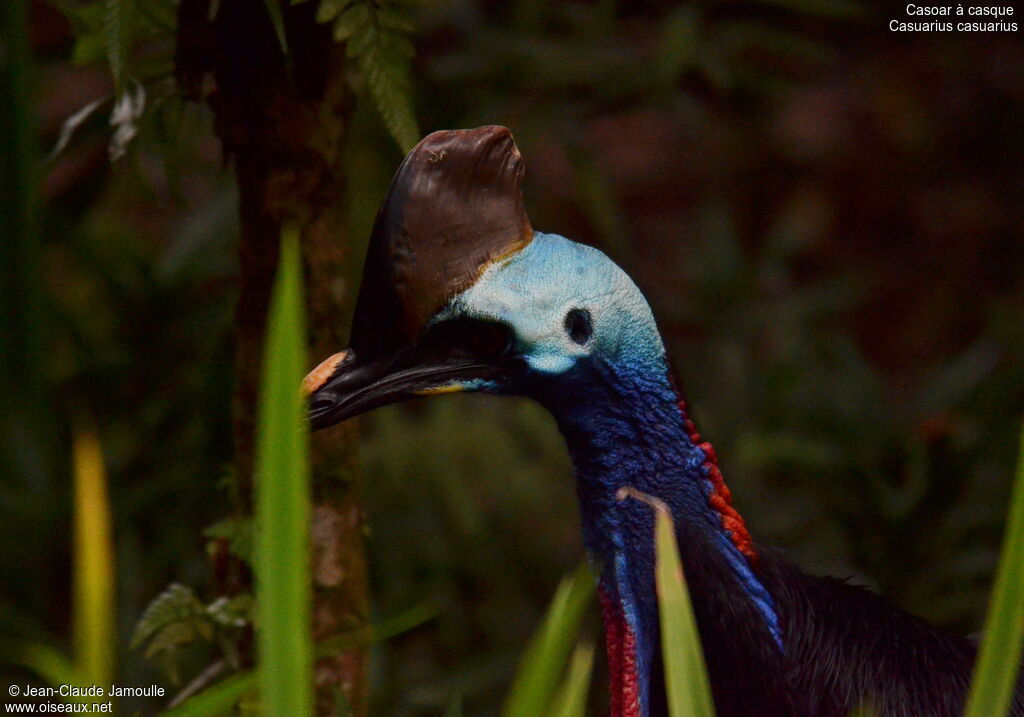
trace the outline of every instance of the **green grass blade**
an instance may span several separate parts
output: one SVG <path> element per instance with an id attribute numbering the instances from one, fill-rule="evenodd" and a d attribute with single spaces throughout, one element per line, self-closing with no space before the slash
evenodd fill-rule
<path id="1" fill-rule="evenodd" d="M 365 626 L 318 641 L 315 648 L 316 658 L 328 657 L 382 642 L 412 629 L 436 617 L 440 612 L 439 606 L 429 602 L 417 606 L 377 624 Z"/>
<path id="2" fill-rule="evenodd" d="M 35 674 L 51 686 L 57 689 L 62 685 L 72 685 L 86 687 L 96 683 L 88 671 L 84 670 L 60 650 L 44 643 L 24 643 L 0 648 L 0 663 L 19 666 Z M 83 695 L 62 697 L 64 701 L 69 703 L 86 704 L 104 702 L 108 699 Z"/>
<path id="3" fill-rule="evenodd" d="M 59 649 L 43 643 L 25 643 L 0 649 L 0 662 L 16 665 L 32 672 L 54 688 L 64 684 L 86 686 L 91 684 L 72 660 Z"/>
<path id="4" fill-rule="evenodd" d="M 683 571 L 670 510 L 662 500 L 628 487 L 619 490 L 618 499 L 632 498 L 647 503 L 655 510 L 656 587 L 658 596 L 661 640 L 670 717 L 713 717 L 714 708 L 699 634 Z"/>
<path id="5" fill-rule="evenodd" d="M 667 508 L 661 505 L 656 512 L 656 572 L 663 657 L 665 665 L 666 686 L 671 717 L 709 717 L 715 714 L 699 635 L 683 572 L 671 516 Z"/>
<path id="6" fill-rule="evenodd" d="M 1000 717 L 1008 713 L 1019 672 L 1024 631 L 1024 431 L 1022 431 L 1021 446 L 1002 551 L 989 611 L 986 619 L 983 638 L 965 711 L 966 717 Z"/>
<path id="7" fill-rule="evenodd" d="M 265 714 L 306 717 L 312 714 L 313 654 L 311 635 L 311 593 L 309 563 L 309 509 L 310 501 L 308 439 L 304 402 L 299 391 L 305 368 L 305 336 L 299 239 L 294 226 L 283 229 L 279 263 L 269 313 L 257 430 L 255 491 L 258 560 L 256 566 L 257 628 L 259 687 Z"/>
<path id="8" fill-rule="evenodd" d="M 562 579 L 542 624 L 531 640 L 520 663 L 517 674 L 502 713 L 504 717 L 534 717 L 547 713 L 569 654 L 576 640 L 582 620 L 594 590 L 594 579 L 588 565 L 584 564 L 572 576 Z"/>
<path id="9" fill-rule="evenodd" d="M 281 50 L 284 55 L 288 56 L 288 48 L 283 16 L 280 0 L 264 0 L 268 12 Z"/>
<path id="10" fill-rule="evenodd" d="M 586 713 L 587 699 L 594 659 L 594 648 L 592 643 L 583 643 L 577 647 L 573 654 L 568 673 L 553 702 L 549 714 L 553 717 L 584 717 Z"/>
<path id="11" fill-rule="evenodd" d="M 97 434 L 93 428 L 77 426 L 73 434 L 74 535 L 73 542 L 73 639 L 75 651 L 75 662 L 80 673 L 95 684 L 112 684 L 114 677 L 117 639 L 114 553 L 111 516 L 103 458 Z"/>
<path id="12" fill-rule="evenodd" d="M 220 715 L 229 714 L 232 709 L 244 695 L 256 688 L 258 677 L 256 671 L 247 671 L 227 678 L 201 691 L 180 704 L 161 713 L 161 717 L 213 717 Z"/>

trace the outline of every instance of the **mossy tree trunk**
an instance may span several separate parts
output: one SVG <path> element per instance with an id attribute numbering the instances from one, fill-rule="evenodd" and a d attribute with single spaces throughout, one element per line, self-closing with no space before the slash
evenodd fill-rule
<path id="1" fill-rule="evenodd" d="M 177 68 L 180 83 L 189 97 L 209 104 L 216 116 L 216 130 L 227 158 L 234 164 L 240 193 L 240 290 L 236 318 L 237 345 L 234 426 L 237 474 L 243 510 L 247 510 L 252 483 L 254 428 L 266 313 L 276 266 L 281 223 L 292 220 L 300 227 L 305 269 L 310 360 L 314 363 L 345 346 L 348 316 L 346 298 L 355 294 L 343 282 L 347 260 L 345 180 L 342 164 L 344 141 L 352 113 L 352 98 L 345 79 L 345 48 L 333 42 L 329 28 L 315 23 L 315 2 L 292 7 L 282 1 L 290 55 L 284 58 L 264 4 L 250 0 L 221 0 L 215 19 L 209 20 L 210 0 L 185 0 L 180 4 Z M 321 637 L 349 629 L 368 620 L 368 593 L 363 545 L 363 515 L 357 488 L 354 436 L 350 427 L 343 426 L 313 435 L 314 496 L 313 519 L 314 636 Z M 320 661 L 316 669 L 318 713 L 332 714 L 343 695 L 356 715 L 365 714 L 365 656 L 359 651 Z"/>

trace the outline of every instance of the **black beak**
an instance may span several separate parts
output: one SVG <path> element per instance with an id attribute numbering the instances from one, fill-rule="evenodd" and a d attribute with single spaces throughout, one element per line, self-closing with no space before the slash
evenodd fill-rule
<path id="1" fill-rule="evenodd" d="M 325 428 L 375 408 L 418 396 L 462 391 L 467 381 L 505 383 L 511 376 L 511 366 L 460 352 L 446 355 L 427 355 L 415 349 L 409 349 L 391 361 L 373 361 L 361 363 L 352 351 L 335 354 L 311 372 L 303 382 L 303 390 L 309 397 L 309 417 L 313 431 Z"/>

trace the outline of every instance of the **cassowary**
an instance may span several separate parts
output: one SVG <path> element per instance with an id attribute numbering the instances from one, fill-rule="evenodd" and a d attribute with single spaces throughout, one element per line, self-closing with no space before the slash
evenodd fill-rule
<path id="1" fill-rule="evenodd" d="M 585 545 L 597 566 L 610 672 L 612 717 L 647 717 L 666 714 L 653 569 L 653 516 L 649 505 L 615 496 L 626 485 L 662 500 L 672 510 L 718 715 L 845 715 L 863 705 L 884 716 L 956 715 L 961 713 L 975 651 L 966 640 L 941 633 L 869 592 L 836 579 L 810 577 L 754 543 L 722 477 L 714 448 L 699 434 L 674 383 L 652 311 L 633 281 L 599 250 L 532 229 L 521 200 L 522 160 L 509 131 L 501 127 L 432 133 L 411 151 L 396 173 L 373 230 L 354 318 L 350 349 L 327 359 L 305 379 L 313 428 L 324 427 L 373 408 L 414 396 L 460 391 L 529 396 L 551 411 L 564 438 L 575 469 Z M 1013 714 L 1024 715 L 1024 702 L 1019 689 Z"/>

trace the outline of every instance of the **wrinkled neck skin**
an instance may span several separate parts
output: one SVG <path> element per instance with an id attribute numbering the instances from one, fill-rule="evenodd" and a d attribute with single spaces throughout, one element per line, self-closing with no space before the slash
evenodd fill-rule
<path id="1" fill-rule="evenodd" d="M 542 380 L 531 394 L 552 412 L 566 440 L 576 472 L 585 545 L 601 569 L 600 590 L 604 612 L 609 664 L 612 675 L 612 717 L 650 717 L 666 713 L 659 644 L 660 640 L 654 579 L 653 514 L 651 507 L 637 500 L 616 500 L 619 488 L 629 486 L 663 500 L 671 509 L 715 692 L 756 689 L 738 683 L 744 677 L 722 673 L 735 670 L 739 664 L 776 659 L 783 646 L 775 604 L 756 574 L 756 556 L 739 516 L 728 505 L 728 489 L 721 483 L 712 448 L 696 434 L 670 378 L 664 359 L 614 365 L 590 357 L 555 380 Z"/>

